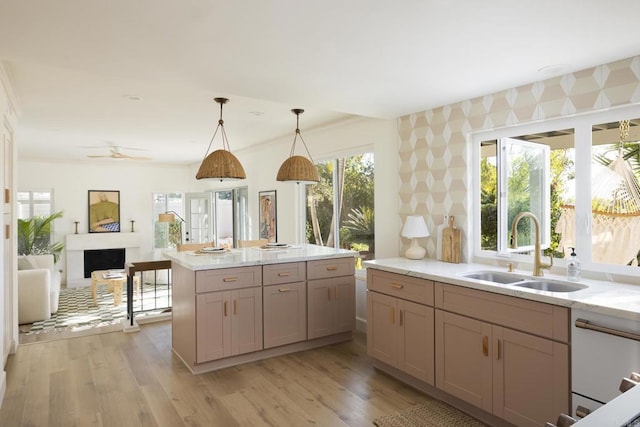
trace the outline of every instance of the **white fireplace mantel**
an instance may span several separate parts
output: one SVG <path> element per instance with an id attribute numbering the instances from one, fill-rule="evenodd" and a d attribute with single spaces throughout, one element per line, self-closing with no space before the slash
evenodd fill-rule
<path id="1" fill-rule="evenodd" d="M 80 287 L 90 285 L 90 279 L 84 278 L 84 250 L 125 248 L 125 264 L 133 260 L 139 258 L 141 242 L 140 233 L 131 233 L 113 232 L 111 233 L 103 233 L 71 234 L 66 236 L 66 263 L 67 269 L 66 273 L 67 287 Z"/>

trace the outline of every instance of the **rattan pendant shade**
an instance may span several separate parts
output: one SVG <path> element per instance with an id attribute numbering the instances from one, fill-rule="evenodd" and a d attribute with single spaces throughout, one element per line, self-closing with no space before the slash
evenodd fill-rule
<path id="1" fill-rule="evenodd" d="M 222 117 L 222 109 L 224 104 L 228 102 L 228 98 L 215 98 L 214 100 L 220 104 L 220 117 L 218 124 L 209 144 L 204 158 L 196 175 L 196 179 L 217 179 L 221 181 L 226 180 L 231 180 L 246 179 L 246 174 L 244 169 L 239 161 L 230 151 Z M 223 142 L 223 148 L 215 151 L 207 155 L 215 137 L 220 129 Z"/>
<path id="2" fill-rule="evenodd" d="M 312 160 L 311 156 L 304 140 L 300 132 L 299 125 L 299 115 L 305 111 L 301 109 L 293 109 L 292 112 L 296 114 L 297 120 L 295 135 L 289 158 L 282 163 L 277 175 L 277 181 L 287 181 L 299 183 L 316 183 L 320 181 L 317 169 Z M 309 158 L 294 154 L 296 142 L 299 135 Z"/>

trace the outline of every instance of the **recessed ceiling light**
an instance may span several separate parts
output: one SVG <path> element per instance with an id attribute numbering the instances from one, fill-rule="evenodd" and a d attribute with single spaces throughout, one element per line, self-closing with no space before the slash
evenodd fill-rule
<path id="1" fill-rule="evenodd" d="M 122 96 L 124 97 L 124 98 L 131 101 L 139 101 L 144 99 L 141 97 L 142 96 L 130 94 L 126 94 Z"/>
<path id="2" fill-rule="evenodd" d="M 567 73 L 569 68 L 569 64 L 553 64 L 551 65 L 547 65 L 540 68 L 538 70 L 539 73 L 550 76 L 552 75 L 555 76 Z"/>

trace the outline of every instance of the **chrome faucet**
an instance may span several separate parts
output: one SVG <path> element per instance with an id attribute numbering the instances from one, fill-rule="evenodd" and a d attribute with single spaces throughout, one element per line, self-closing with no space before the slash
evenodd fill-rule
<path id="1" fill-rule="evenodd" d="M 533 271 L 533 276 L 543 276 L 543 269 L 550 269 L 553 265 L 553 258 L 551 255 L 549 264 L 541 262 L 541 248 L 540 225 L 538 218 L 532 212 L 522 212 L 517 214 L 512 223 L 511 236 L 511 248 L 514 249 L 518 248 L 517 241 L 517 225 L 521 218 L 528 217 L 532 219 L 535 227 L 535 241 Z"/>

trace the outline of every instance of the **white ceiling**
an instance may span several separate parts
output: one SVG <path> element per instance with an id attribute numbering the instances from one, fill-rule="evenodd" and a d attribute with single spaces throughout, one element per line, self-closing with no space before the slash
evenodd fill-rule
<path id="1" fill-rule="evenodd" d="M 127 154 L 147 156 L 161 162 L 198 163 L 203 156 L 218 119 L 219 107 L 212 98 L 221 96 L 230 98 L 223 115 L 232 151 L 289 135 L 292 140 L 296 122 L 290 108 L 305 108 L 300 120 L 302 132 L 356 115 L 379 118 L 396 117 L 640 54 L 639 0 L 395 0 L 325 0 L 321 1 L 265 0 L 64 0 L 48 1 L 0 0 L 0 58 L 8 71 L 21 113 L 18 141 L 20 159 L 86 159 L 87 155 L 106 154 L 110 145 L 142 149 L 147 151 L 122 150 Z M 305 137 L 311 151 L 316 140 Z"/>

